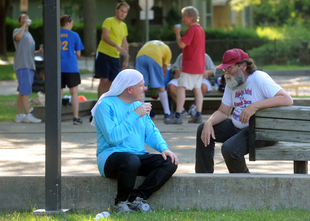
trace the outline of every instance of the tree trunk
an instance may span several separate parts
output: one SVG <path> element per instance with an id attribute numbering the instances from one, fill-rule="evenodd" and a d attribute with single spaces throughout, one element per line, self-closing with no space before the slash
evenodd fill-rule
<path id="1" fill-rule="evenodd" d="M 83 33 L 84 31 L 83 37 L 84 41 L 83 43 L 85 48 L 84 51 L 85 56 L 87 56 L 96 51 L 97 46 L 96 19 L 96 0 L 83 0 L 83 8 L 84 26 Z"/>
<path id="2" fill-rule="evenodd" d="M 8 11 L 11 5 L 11 0 L 0 0 L 0 56 L 7 56 L 7 50 L 6 45 L 7 47 L 6 41 L 6 37 L 5 22 Z"/>

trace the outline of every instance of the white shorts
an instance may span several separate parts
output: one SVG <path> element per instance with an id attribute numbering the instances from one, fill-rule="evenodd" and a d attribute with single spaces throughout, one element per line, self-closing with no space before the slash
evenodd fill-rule
<path id="1" fill-rule="evenodd" d="M 211 91 L 212 90 L 212 86 L 209 80 L 204 78 L 202 80 L 202 84 L 206 84 L 208 88 L 208 91 Z M 174 79 L 176 78 L 172 79 L 172 80 L 167 83 L 170 84 L 171 84 L 177 87 L 178 87 L 178 79 Z M 187 87 L 186 90 L 189 90 Z"/>

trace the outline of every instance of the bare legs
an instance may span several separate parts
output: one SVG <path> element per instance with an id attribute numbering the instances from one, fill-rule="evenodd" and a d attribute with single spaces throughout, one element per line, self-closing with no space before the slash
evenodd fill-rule
<path id="1" fill-rule="evenodd" d="M 29 113 L 29 95 L 21 95 L 19 91 L 19 93 L 17 97 L 17 115 L 22 114 L 22 110 L 24 109 L 25 114 L 28 115 Z"/>
<path id="2" fill-rule="evenodd" d="M 100 82 L 99 83 L 97 92 L 98 96 L 98 100 L 99 99 L 101 95 L 109 90 L 112 83 L 112 81 L 111 81 L 106 78 L 100 78 Z"/>

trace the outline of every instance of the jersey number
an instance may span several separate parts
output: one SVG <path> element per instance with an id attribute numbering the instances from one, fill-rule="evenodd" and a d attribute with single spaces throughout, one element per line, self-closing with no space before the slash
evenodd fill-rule
<path id="1" fill-rule="evenodd" d="M 68 50 L 67 45 L 68 45 L 68 41 L 63 41 L 62 43 L 61 41 L 62 49 L 63 50 Z"/>

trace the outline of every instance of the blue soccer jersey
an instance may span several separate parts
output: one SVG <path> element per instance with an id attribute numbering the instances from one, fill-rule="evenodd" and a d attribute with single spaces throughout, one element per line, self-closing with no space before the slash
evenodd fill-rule
<path id="1" fill-rule="evenodd" d="M 64 73 L 79 73 L 78 63 L 76 53 L 74 52 L 83 50 L 84 48 L 83 44 L 79 36 L 76 32 L 69 30 L 65 29 L 61 29 L 60 31 L 61 41 L 61 72 Z"/>

